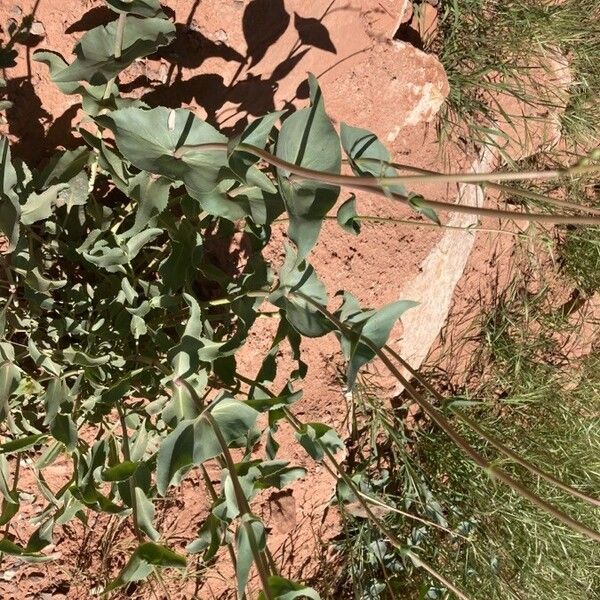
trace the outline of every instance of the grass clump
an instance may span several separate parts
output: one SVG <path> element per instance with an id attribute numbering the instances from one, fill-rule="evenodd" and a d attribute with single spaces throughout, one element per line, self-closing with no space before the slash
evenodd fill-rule
<path id="1" fill-rule="evenodd" d="M 600 229 L 593 227 L 582 227 L 567 231 L 561 250 L 561 254 L 565 265 L 565 271 L 585 293 L 591 294 L 600 290 Z"/>
<path id="2" fill-rule="evenodd" d="M 445 68 L 450 84 L 450 95 L 440 114 L 440 133 L 444 139 L 464 134 L 466 128 L 469 140 L 477 144 L 495 145 L 512 135 L 511 130 L 501 132 L 495 124 L 497 120 L 510 122 L 516 115 L 508 114 L 499 98 L 504 93 L 528 105 L 540 108 L 558 106 L 566 109 L 561 118 L 563 128 L 571 141 L 589 148 L 599 144 L 600 109 L 597 99 L 600 88 L 600 2 L 596 0 L 566 0 L 557 4 L 539 0 L 452 0 L 442 4 L 440 15 L 439 35 L 430 41 L 428 49 L 436 52 Z M 566 58 L 572 73 L 572 84 L 566 102 L 554 81 L 549 81 L 533 66 L 548 65 L 547 60 L 561 55 Z M 539 120 L 546 118 L 542 109 Z"/>

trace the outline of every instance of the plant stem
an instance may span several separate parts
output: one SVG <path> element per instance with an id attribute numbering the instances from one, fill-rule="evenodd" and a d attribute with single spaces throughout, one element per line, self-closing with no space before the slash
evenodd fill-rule
<path id="1" fill-rule="evenodd" d="M 572 529 L 596 541 L 600 541 L 600 533 L 574 519 L 555 506 L 543 499 L 515 480 L 502 470 L 494 466 L 487 460 L 464 439 L 441 412 L 436 409 L 430 402 L 420 395 L 383 351 L 379 348 L 368 338 L 357 333 L 349 328 L 325 308 L 308 296 L 296 290 L 290 294 L 301 298 L 319 311 L 324 316 L 342 333 L 352 339 L 358 335 L 360 340 L 374 352 L 393 375 L 404 387 L 409 394 L 421 408 L 432 420 L 453 442 L 460 450 L 476 464 L 483 469 L 494 479 L 500 481 L 528 500 L 537 507 L 545 511 Z"/>
<path id="2" fill-rule="evenodd" d="M 122 449 L 124 460 L 127 461 L 131 460 L 128 435 L 126 422 L 125 413 L 122 407 L 118 402 L 116 406 L 122 430 Z M 129 478 L 129 487 L 131 498 L 132 512 L 132 516 L 135 534 L 138 540 L 142 541 L 143 537 L 139 527 L 138 516 L 138 511 L 135 484 L 133 476 Z"/>
<path id="3" fill-rule="evenodd" d="M 207 490 L 212 500 L 213 504 L 218 501 L 218 496 L 207 471 L 203 463 L 200 466 L 201 473 Z M 235 571 L 237 567 L 237 561 L 234 549 L 232 544 L 228 541 L 227 546 L 230 557 L 234 570 Z"/>
<path id="4" fill-rule="evenodd" d="M 484 183 L 490 181 L 550 179 L 589 173 L 600 172 L 600 165 L 576 166 L 559 170 L 513 173 L 463 174 L 419 175 L 377 178 L 349 176 L 309 169 L 283 160 L 264 150 L 251 145 L 241 143 L 237 148 L 241 151 L 249 152 L 276 167 L 300 178 L 367 192 L 405 202 L 409 201 L 408 196 L 385 190 L 384 187 L 400 183 L 415 182 L 453 182 Z M 425 200 L 424 205 L 433 208 L 454 212 L 502 218 L 522 219 L 534 222 L 553 224 L 600 224 L 600 217 L 557 215 L 538 213 L 520 213 L 484 207 L 476 207 L 435 200 Z M 227 151 L 227 143 L 214 143 L 184 145 L 174 151 L 173 156 L 177 158 L 183 158 L 187 152 L 202 151 Z"/>
<path id="5" fill-rule="evenodd" d="M 579 204 L 552 198 L 546 195 L 532 191 L 487 181 L 484 186 L 504 193 L 516 195 L 546 203 L 562 208 L 566 208 L 589 213 L 589 214 L 600 215 L 600 209 L 598 208 L 583 206 Z M 442 173 L 398 163 L 383 161 L 379 159 L 361 158 L 353 161 L 359 163 L 373 163 L 382 164 L 396 169 L 412 171 L 418 173 L 432 175 L 443 175 Z"/>
<path id="6" fill-rule="evenodd" d="M 600 506 L 600 500 L 596 498 L 589 496 L 556 478 L 550 474 L 543 471 L 507 447 L 493 436 L 485 431 L 472 419 L 451 405 L 449 407 L 455 415 L 477 433 L 491 445 L 511 459 L 534 474 L 564 491 L 594 506 Z M 446 404 L 446 400 L 427 380 L 420 372 L 412 367 L 407 361 L 391 348 L 387 345 L 383 348 L 404 367 L 414 377 L 442 404 Z"/>
<path id="7" fill-rule="evenodd" d="M 220 445 L 233 486 L 237 504 L 241 515 L 252 515 L 252 511 L 246 498 L 238 478 L 233 459 L 226 441 L 223 436 L 219 426 L 210 412 L 206 410 L 205 415 L 211 426 Z M 246 530 L 250 543 L 256 567 L 261 580 L 261 584 L 266 600 L 275 600 L 272 596 L 268 579 L 270 575 L 268 567 L 261 552 L 258 547 L 252 528 L 249 525 Z M 240 525 L 246 527 L 246 522 Z"/>
<path id="8" fill-rule="evenodd" d="M 407 219 L 402 219 L 391 217 L 382 217 L 367 215 L 358 215 L 353 219 L 360 221 L 381 223 L 404 224 L 416 227 L 423 227 L 441 229 L 457 230 L 467 232 L 472 232 L 495 233 L 510 235 L 517 237 L 529 237 L 526 233 L 520 232 L 513 232 L 501 229 L 485 228 L 478 226 L 469 227 L 455 226 L 444 224 L 439 225 L 433 222 L 425 221 L 415 221 Z M 274 220 L 273 223 L 282 222 L 288 222 L 290 217 L 281 217 Z M 322 218 L 325 220 L 337 220 L 337 217 L 328 215 Z"/>
<path id="9" fill-rule="evenodd" d="M 124 33 L 127 17 L 127 13 L 120 13 L 118 18 L 113 49 L 113 57 L 118 60 L 121 56 Z M 99 163 L 98 151 L 95 149 L 95 158 L 90 169 L 90 178 L 88 188 L 89 193 L 93 192 L 98 171 Z M 102 100 L 107 100 L 110 96 L 112 88 L 116 80 L 116 76 L 107 81 Z M 96 137 L 101 140 L 102 138 L 102 130 L 98 127 L 96 134 Z M 101 114 L 107 111 L 102 109 Z"/>

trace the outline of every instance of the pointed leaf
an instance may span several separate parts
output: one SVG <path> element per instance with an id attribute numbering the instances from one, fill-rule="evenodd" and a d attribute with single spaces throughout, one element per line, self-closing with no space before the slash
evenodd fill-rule
<path id="1" fill-rule="evenodd" d="M 237 589 L 239 597 L 243 597 L 248 578 L 250 569 L 254 560 L 254 553 L 263 551 L 266 546 L 266 534 L 264 526 L 260 520 L 249 515 L 244 515 L 238 527 L 236 538 L 237 556 L 236 573 L 237 585 Z"/>
<path id="2" fill-rule="evenodd" d="M 364 129 L 352 127 L 342 122 L 340 131 L 340 135 L 343 149 L 350 160 L 350 165 L 354 173 L 358 176 L 391 177 L 397 175 L 396 170 L 387 164 L 391 160 L 389 152 L 385 146 L 380 142 L 376 135 L 369 131 Z M 407 192 L 403 185 L 397 184 L 386 188 L 390 191 L 405 196 Z"/>
<path id="3" fill-rule="evenodd" d="M 337 214 L 337 221 L 344 230 L 354 235 L 359 235 L 361 228 L 360 221 L 357 217 L 356 206 L 356 197 L 353 193 L 350 198 L 343 203 L 339 208 Z"/>
<path id="4" fill-rule="evenodd" d="M 295 434 L 300 444 L 303 446 L 310 456 L 316 460 L 322 460 L 325 454 L 324 448 L 334 453 L 345 448 L 344 444 L 335 431 L 330 427 L 321 423 L 306 423 L 301 427 L 300 431 Z"/>
<path id="5" fill-rule="evenodd" d="M 170 43 L 175 36 L 175 27 L 170 21 L 159 18 L 152 18 L 140 19 L 133 17 L 127 17 L 124 30 L 121 55 L 118 59 L 114 57 L 114 43 L 116 35 L 117 24 L 115 20 L 106 26 L 99 26 L 86 32 L 75 48 L 76 60 L 63 70 L 59 71 L 53 78 L 57 83 L 87 81 L 94 85 L 100 85 L 106 83 L 137 59 L 154 53 L 159 47 Z"/>
<path id="6" fill-rule="evenodd" d="M 135 489 L 135 493 L 137 505 L 138 523 L 140 528 L 151 540 L 156 541 L 160 538 L 160 533 L 155 528 L 153 524 L 155 512 L 153 503 L 146 495 L 141 488 L 137 487 Z"/>
<path id="7" fill-rule="evenodd" d="M 194 420 L 182 421 L 163 441 L 159 449 L 157 459 L 157 488 L 160 494 L 164 495 L 172 481 L 184 471 L 193 465 L 198 465 L 221 453 L 221 447 L 212 427 L 204 414 Z M 212 416 L 217 423 L 226 442 L 230 444 L 247 436 L 259 413 L 244 403 L 229 397 L 223 397 L 210 412 Z"/>
<path id="8" fill-rule="evenodd" d="M 98 116 L 96 120 L 99 124 L 110 129 L 114 133 L 117 146 L 122 154 L 135 166 L 151 173 L 160 174 L 173 180 L 182 180 L 191 196 L 202 203 L 216 201 L 220 203 L 228 202 L 217 189 L 221 169 L 227 166 L 226 138 L 211 126 L 195 116 L 192 112 L 182 109 L 171 110 L 163 107 L 147 110 L 130 108 L 113 112 L 109 115 Z M 175 156 L 176 151 L 183 151 L 186 146 L 198 145 L 208 143 L 223 143 L 223 150 L 213 150 L 191 149 L 184 152 L 179 156 Z M 245 213 L 240 209 L 238 218 L 242 218 Z"/>
<path id="9" fill-rule="evenodd" d="M 296 253 L 288 246 L 286 250 L 286 260 L 279 274 L 280 282 L 279 288 L 269 297 L 269 301 L 275 305 L 285 310 L 286 317 L 290 324 L 302 334 L 309 337 L 316 337 L 321 336 L 331 331 L 331 325 L 321 313 L 311 304 L 295 293 L 299 292 L 309 297 L 322 306 L 327 306 L 327 293 L 324 285 L 318 277 L 312 266 L 302 261 L 299 265 Z"/>
<path id="10" fill-rule="evenodd" d="M 310 169 L 339 174 L 341 169 L 341 152 L 339 138 L 325 111 L 322 94 L 315 77 L 310 74 L 309 79 L 311 102 L 311 107 L 295 112 L 283 122 L 276 149 L 277 156 L 286 161 Z M 290 220 L 289 235 L 298 248 L 298 262 L 305 258 L 317 240 L 323 218 L 335 204 L 340 191 L 339 187 L 301 179 L 291 181 L 289 172 L 283 169 L 278 169 L 278 178 Z"/>
<path id="11" fill-rule="evenodd" d="M 320 596 L 314 589 L 276 575 L 269 577 L 268 581 L 270 590 L 270 597 L 274 600 L 294 600 L 302 598 L 312 600 L 320 600 Z M 266 600 L 263 590 L 258 595 L 258 600 Z"/>
<path id="12" fill-rule="evenodd" d="M 102 473 L 102 480 L 110 482 L 123 481 L 128 479 L 135 473 L 139 466 L 139 463 L 130 461 L 124 461 L 106 469 Z"/>

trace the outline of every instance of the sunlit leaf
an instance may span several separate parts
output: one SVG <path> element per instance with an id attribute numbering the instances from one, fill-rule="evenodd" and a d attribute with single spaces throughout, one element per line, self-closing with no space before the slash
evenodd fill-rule
<path id="1" fill-rule="evenodd" d="M 221 446 L 211 424 L 205 415 L 201 415 L 193 420 L 182 421 L 162 442 L 158 452 L 157 463 L 157 487 L 160 494 L 164 495 L 174 478 L 193 465 L 198 465 L 209 459 L 214 457 L 221 453 Z M 226 442 L 230 444 L 245 437 L 255 422 L 258 414 L 255 410 L 243 403 L 229 397 L 223 397 L 210 412 L 217 424 Z"/>
<path id="2" fill-rule="evenodd" d="M 300 110 L 294 113 L 284 121 L 277 141 L 276 153 L 279 158 L 305 168 L 331 173 L 339 174 L 341 169 L 341 151 L 339 137 L 325 111 L 322 94 L 315 77 L 311 75 L 309 79 L 311 103 L 311 107 Z M 340 191 L 339 187 L 301 179 L 290 179 L 291 173 L 283 169 L 278 169 L 278 176 L 280 187 L 290 219 L 289 236 L 298 248 L 297 260 L 302 262 L 316 242 L 320 230 L 323 218 L 335 204 Z"/>
<path id="3" fill-rule="evenodd" d="M 117 23 L 114 21 L 105 26 L 101 25 L 86 32 L 75 48 L 76 59 L 69 66 L 53 75 L 53 80 L 59 83 L 77 82 L 84 80 L 89 82 L 93 85 L 100 85 L 106 83 L 135 60 L 153 53 L 161 46 L 168 44 L 174 39 L 175 27 L 170 21 L 160 18 L 139 19 L 135 17 L 127 17 L 125 25 L 121 55 L 118 59 L 114 57 L 114 51 Z"/>
<path id="4" fill-rule="evenodd" d="M 266 532 L 264 526 L 260 520 L 250 515 L 243 515 L 237 529 L 236 540 L 237 558 L 236 573 L 238 596 L 243 597 L 249 574 L 254 558 L 254 554 L 263 551 L 266 546 Z"/>
<path id="5" fill-rule="evenodd" d="M 305 423 L 296 434 L 296 438 L 312 458 L 318 460 L 322 460 L 325 455 L 326 450 L 334 454 L 345 447 L 335 430 L 327 425 L 320 423 Z"/>
<path id="6" fill-rule="evenodd" d="M 279 274 L 280 284 L 277 290 L 270 295 L 269 300 L 275 305 L 285 310 L 287 321 L 302 334 L 311 337 L 317 337 L 325 334 L 331 330 L 331 325 L 319 311 L 319 310 L 298 294 L 307 296 L 322 306 L 327 306 L 327 293 L 324 285 L 318 277 L 312 266 L 304 262 L 299 263 L 295 252 L 288 246 L 286 250 L 286 260 Z"/>

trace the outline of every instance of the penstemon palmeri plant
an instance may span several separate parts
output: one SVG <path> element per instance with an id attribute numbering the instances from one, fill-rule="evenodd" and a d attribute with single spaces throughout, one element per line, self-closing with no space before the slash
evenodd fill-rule
<path id="1" fill-rule="evenodd" d="M 119 94 L 118 75 L 127 66 L 172 41 L 176 31 L 155 0 L 105 0 L 118 16 L 108 25 L 89 30 L 76 46 L 73 63 L 47 50 L 33 55 L 48 66 L 52 80 L 64 93 L 80 95 L 86 117 L 80 130 L 85 146 L 57 153 L 45 167 L 33 171 L 12 156 L 7 139 L 0 141 L 0 230 L 5 238 L 0 319 L 0 492 L 2 496 L 0 552 L 32 561 L 48 560 L 42 550 L 52 543 L 53 529 L 94 510 L 130 520 L 139 544 L 124 568 L 104 589 L 105 596 L 121 586 L 158 574 L 163 567 L 186 568 L 186 557 L 169 548 L 155 523 L 155 503 L 194 469 L 201 474 L 212 509 L 186 550 L 209 563 L 225 545 L 235 566 L 237 597 L 244 598 L 253 564 L 265 599 L 319 598 L 316 590 L 281 577 L 268 547 L 266 528 L 252 510 L 252 498 L 262 489 L 283 487 L 305 475 L 305 470 L 278 458 L 277 425 L 285 420 L 295 430 L 298 443 L 345 486 L 404 559 L 423 569 L 461 599 L 466 595 L 395 536 L 371 508 L 382 501 L 361 491 L 334 456 L 344 443 L 331 427 L 321 423 L 303 423 L 292 411 L 307 369 L 301 358 L 301 338 L 336 334 L 348 363 L 347 386 L 351 388 L 360 368 L 378 356 L 431 418 L 470 459 L 548 513 L 586 536 L 599 541 L 599 534 L 560 511 L 489 462 L 461 437 L 443 412 L 453 411 L 504 455 L 579 498 L 598 505 L 598 501 L 547 475 L 495 440 L 428 386 L 439 405 L 434 406 L 403 377 L 396 364 L 407 364 L 385 344 L 393 325 L 413 303 L 401 300 L 373 311 L 362 308 L 351 294 L 343 291 L 341 307 L 330 312 L 326 289 L 308 260 L 323 223 L 339 199 L 342 187 L 396 198 L 442 227 L 436 208 L 546 223 L 600 223 L 599 211 L 557 201 L 500 182 L 571 176 L 598 171 L 590 160 L 561 171 L 446 175 L 412 169 L 416 174 L 399 176 L 387 150 L 371 132 L 342 124 L 339 136 L 327 117 L 317 80 L 310 76 L 310 106 L 285 117 L 279 111 L 253 121 L 240 136 L 229 139 L 188 110 L 153 107 Z M 484 183 L 579 214 L 518 213 L 429 201 L 407 191 L 405 185 L 421 180 Z M 256 374 L 240 373 L 235 358 L 266 301 L 278 309 L 279 327 Z M 48 504 L 33 518 L 38 527 L 25 545 L 18 545 L 10 535 L 10 522 L 20 510 L 19 473 L 26 457 L 36 473 L 37 485 Z M 246 260 L 233 275 L 219 265 L 207 245 L 214 234 L 226 236 L 241 230 L 249 241 Z M 289 220 L 285 262 L 278 272 L 263 255 L 274 220 Z M 53 492 L 42 474 L 62 453 L 70 457 L 72 468 L 67 484 Z M 287 339 L 297 361 L 281 390 L 273 391 L 279 346 Z M 360 233 L 360 221 L 353 195 L 338 207 L 337 220 L 348 234 Z M 222 468 L 222 485 L 214 488 L 205 463 L 216 460 Z M 264 440 L 264 458 L 252 451 L 259 439 Z M 344 160 L 354 174 L 341 175 Z"/>

